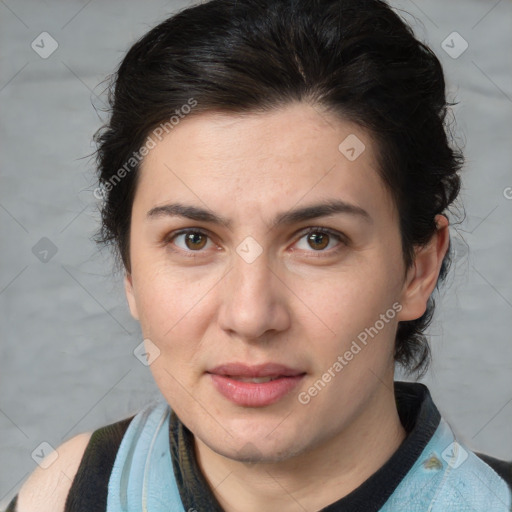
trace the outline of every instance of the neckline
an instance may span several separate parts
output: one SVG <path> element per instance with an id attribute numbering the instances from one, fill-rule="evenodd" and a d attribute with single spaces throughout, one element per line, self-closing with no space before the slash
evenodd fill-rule
<path id="1" fill-rule="evenodd" d="M 321 512 L 378 512 L 389 498 L 412 467 L 435 432 L 442 417 L 434 403 L 427 387 L 423 384 L 415 382 L 394 381 L 395 398 L 399 417 L 407 436 L 386 463 L 354 490 L 342 498 L 322 509 Z M 193 434 L 185 427 L 173 410 L 170 419 L 170 446 L 175 477 L 185 510 L 196 509 L 205 512 L 224 512 L 213 493 L 200 469 L 195 456 Z"/>

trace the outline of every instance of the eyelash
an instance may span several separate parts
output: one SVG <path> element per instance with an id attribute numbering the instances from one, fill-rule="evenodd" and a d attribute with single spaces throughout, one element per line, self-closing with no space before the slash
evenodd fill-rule
<path id="1" fill-rule="evenodd" d="M 317 253 L 317 254 L 308 257 L 322 257 L 326 254 L 330 256 L 339 252 L 346 246 L 348 245 L 348 241 L 345 236 L 340 233 L 324 227 L 311 227 L 300 233 L 299 240 L 313 233 L 325 234 L 335 238 L 341 244 L 337 247 L 328 251 L 322 250 L 316 251 L 312 250 L 306 252 Z M 172 233 L 164 239 L 164 245 L 169 246 L 174 239 L 181 235 L 191 234 L 189 233 L 201 234 L 211 240 L 209 233 L 200 228 L 186 228 Z M 179 249 L 170 249 L 174 252 L 180 252 L 186 256 L 194 258 L 203 251 L 201 250 L 195 251 Z"/>

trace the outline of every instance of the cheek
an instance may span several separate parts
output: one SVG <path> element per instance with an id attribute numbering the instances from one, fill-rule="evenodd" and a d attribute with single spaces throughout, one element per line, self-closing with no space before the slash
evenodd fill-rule
<path id="1" fill-rule="evenodd" d="M 309 307 L 312 314 L 322 320 L 325 327 L 329 327 L 339 335 L 344 334 L 338 330 L 343 329 L 346 334 L 354 334 L 354 329 L 363 328 L 373 323 L 392 306 L 399 296 L 400 284 L 395 270 L 387 269 L 383 266 L 379 267 L 375 265 L 362 265 L 337 273 L 333 273 L 317 282 L 316 286 L 312 286 L 309 280 L 302 281 L 302 286 L 297 289 L 297 295 L 302 298 Z"/>
<path id="2" fill-rule="evenodd" d="M 204 324 L 208 321 L 204 311 L 204 304 L 201 300 L 205 293 L 205 287 L 177 277 L 175 273 L 172 279 L 168 274 L 155 272 L 142 277 L 137 292 L 137 302 L 139 310 L 139 316 L 143 337 L 150 340 L 158 349 L 160 355 L 150 364 L 150 370 L 159 388 L 169 397 L 173 397 L 172 407 L 180 407 L 180 400 L 186 400 L 188 394 L 183 392 L 183 388 L 193 390 L 196 372 L 200 367 L 198 360 L 200 353 L 198 346 L 204 335 Z"/>
<path id="3" fill-rule="evenodd" d="M 393 367 L 394 343 L 397 319 L 397 283 L 393 282 L 383 273 L 378 276 L 374 272 L 371 276 L 364 273 L 339 275 L 323 292 L 310 297 L 311 303 L 317 305 L 316 311 L 324 324 L 328 325 L 329 329 L 318 330 L 319 323 L 316 319 L 307 325 L 308 336 L 316 348 L 310 351 L 312 368 L 312 374 L 302 390 L 307 396 L 314 397 L 311 402 L 312 410 L 320 411 L 335 404 L 349 414 L 356 406 L 353 397 L 360 396 L 363 402 L 371 393 L 377 383 L 383 381 Z"/>
<path id="4" fill-rule="evenodd" d="M 314 288 L 303 288 L 298 291 L 298 296 L 306 298 L 305 302 L 312 309 L 307 314 L 309 319 L 304 326 L 309 339 L 315 342 L 315 368 L 317 373 L 323 373 L 337 361 L 338 356 L 346 356 L 342 364 L 348 366 L 342 370 L 344 374 L 350 373 L 356 381 L 367 375 L 369 369 L 380 375 L 389 364 L 392 358 L 398 311 L 400 307 L 398 302 L 400 287 L 397 271 L 386 265 L 361 265 L 357 269 L 332 275 L 330 279 Z"/>
<path id="5" fill-rule="evenodd" d="M 196 273 L 191 269 L 170 269 L 164 265 L 158 264 L 135 268 L 133 275 L 135 287 L 135 294 L 141 327 L 144 336 L 151 339 L 162 350 L 176 350 L 182 345 L 186 348 L 193 348 L 192 340 L 197 339 L 208 319 L 205 310 L 213 284 L 219 280 L 212 275 L 207 276 Z"/>

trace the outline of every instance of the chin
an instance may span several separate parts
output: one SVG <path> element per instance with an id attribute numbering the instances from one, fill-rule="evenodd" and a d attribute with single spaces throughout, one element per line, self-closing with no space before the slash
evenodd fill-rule
<path id="1" fill-rule="evenodd" d="M 302 450 L 298 449 L 293 450 L 291 447 L 280 447 L 279 451 L 274 448 L 263 447 L 248 441 L 237 450 L 233 449 L 228 449 L 224 446 L 206 444 L 211 450 L 222 456 L 248 465 L 261 464 L 269 464 L 281 462 L 289 459 L 295 455 L 299 454 Z"/>
<path id="2" fill-rule="evenodd" d="M 302 453 L 307 450 L 308 444 L 305 439 L 304 433 L 296 432 L 295 436 L 290 432 L 281 432 L 279 436 L 269 428 L 265 428 L 264 433 L 260 434 L 255 433 L 254 430 L 247 429 L 233 433 L 233 437 L 221 434 L 221 437 L 212 437 L 211 432 L 205 432 L 205 436 L 200 435 L 195 437 L 200 437 L 203 444 L 216 453 L 224 457 L 244 463 L 249 464 L 275 463 L 284 461 Z M 270 431 L 273 434 L 272 439 L 269 435 Z"/>

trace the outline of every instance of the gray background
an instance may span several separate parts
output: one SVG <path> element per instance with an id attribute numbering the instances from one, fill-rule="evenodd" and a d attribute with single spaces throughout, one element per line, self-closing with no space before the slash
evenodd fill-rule
<path id="1" fill-rule="evenodd" d="M 95 109 L 104 105 L 102 80 L 115 69 L 124 52 L 138 37 L 187 2 L 71 1 L 0 0 L 0 31 L 1 177 L 0 200 L 1 255 L 0 280 L 1 329 L 0 361 L 0 509 L 6 505 L 36 465 L 30 454 L 43 441 L 55 447 L 79 432 L 89 431 L 135 413 L 146 401 L 159 395 L 148 369 L 135 358 L 132 351 L 141 341 L 139 327 L 129 316 L 119 276 L 113 275 L 110 254 L 98 250 L 90 239 L 98 223 L 97 203 L 93 196 L 94 174 L 92 135 L 102 122 Z M 423 382 L 427 384 L 439 409 L 463 441 L 476 450 L 512 460 L 512 292 L 510 263 L 512 259 L 512 200 L 505 197 L 512 186 L 512 63 L 512 1 L 403 0 L 392 4 L 410 12 L 416 19 L 406 16 L 420 38 L 427 41 L 442 60 L 448 80 L 450 99 L 460 102 L 454 109 L 458 140 L 465 145 L 466 163 L 462 196 L 467 218 L 452 231 L 458 259 L 440 299 L 436 321 L 431 329 L 434 363 Z M 59 43 L 57 50 L 44 60 L 31 47 L 31 43 L 45 30 Z M 440 44 L 456 30 L 470 45 L 457 59 L 448 55 Z M 461 42 L 447 40 L 457 51 Z"/>

